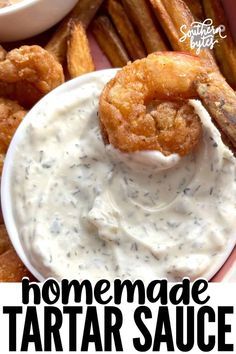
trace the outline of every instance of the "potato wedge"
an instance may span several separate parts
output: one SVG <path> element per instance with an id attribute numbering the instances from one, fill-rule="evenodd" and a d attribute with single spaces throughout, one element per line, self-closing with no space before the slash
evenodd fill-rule
<path id="1" fill-rule="evenodd" d="M 71 19 L 77 20 L 83 24 L 86 29 L 94 17 L 97 11 L 102 4 L 104 0 L 79 0 L 77 4 L 72 11 L 62 22 L 48 43 L 45 47 L 46 51 L 47 50 L 55 56 L 59 62 L 63 64 L 66 58 L 67 48 L 67 43 L 68 37 L 70 33 L 70 28 L 69 24 Z"/>
<path id="2" fill-rule="evenodd" d="M 67 57 L 68 71 L 71 78 L 74 78 L 90 72 L 94 71 L 95 69 L 94 63 L 91 54 L 88 39 L 86 34 L 86 30 L 81 22 L 76 22 L 72 20 L 70 24 L 70 28 L 71 28 L 69 37 L 68 42 Z"/>
<path id="3" fill-rule="evenodd" d="M 67 41 L 69 34 L 69 25 L 66 21 L 66 23 L 61 24 L 56 31 L 53 36 L 50 40 L 45 47 L 45 49 L 49 52 L 54 55 L 54 56 L 62 65 L 64 62 L 66 57 L 67 49 Z"/>
<path id="4" fill-rule="evenodd" d="M 205 106 L 221 132 L 225 135 L 230 142 L 233 147 L 235 153 L 236 149 L 236 93 L 229 85 L 221 74 L 218 72 L 205 75 L 201 75 L 195 83 L 196 88 L 200 98 L 202 102 Z"/>
<path id="5" fill-rule="evenodd" d="M 107 9 L 110 16 L 116 28 L 116 29 L 120 36 L 132 60 L 140 59 L 146 56 L 146 53 L 143 45 L 135 31 L 134 27 L 128 17 L 124 8 L 120 2 L 116 0 L 108 0 L 107 5 Z"/>
<path id="6" fill-rule="evenodd" d="M 163 51 L 168 49 L 163 39 L 157 29 L 153 20 L 151 13 L 147 4 L 144 0 L 121 0 L 130 18 L 136 27 L 139 32 L 148 54 L 157 51 Z"/>
<path id="7" fill-rule="evenodd" d="M 162 26 L 171 44 L 173 49 L 179 51 L 186 51 L 196 55 L 196 49 L 192 49 L 190 45 L 190 40 L 188 36 L 185 41 L 181 42 L 180 43 L 180 39 L 183 35 L 180 29 L 182 25 L 186 24 L 186 33 L 191 27 L 191 25 L 195 20 L 192 14 L 186 4 L 181 0 L 150 0 L 153 7 L 156 15 Z M 199 56 L 207 60 L 217 71 L 218 68 L 212 52 L 208 49 L 204 49 L 200 52 Z"/>
<path id="8" fill-rule="evenodd" d="M 98 10 L 104 1 L 105 0 L 79 0 L 77 4 L 73 10 L 72 11 L 71 17 L 79 21 L 83 24 L 85 28 L 87 28 L 96 14 Z"/>
<path id="9" fill-rule="evenodd" d="M 107 16 L 100 16 L 94 20 L 92 26 L 92 30 L 95 37 L 100 47 L 106 55 L 114 67 L 123 67 L 128 63 L 130 59 L 115 29 L 110 20 Z"/>
<path id="10" fill-rule="evenodd" d="M 223 74 L 226 78 L 229 84 L 236 90 L 236 45 L 232 37 L 228 23 L 221 2 L 218 0 L 203 0 L 204 9 L 207 17 L 211 18 L 215 27 L 222 25 L 224 25 L 226 29 L 225 34 L 228 36 L 225 38 L 218 38 L 218 43 L 214 47 L 214 52 L 221 70 Z"/>

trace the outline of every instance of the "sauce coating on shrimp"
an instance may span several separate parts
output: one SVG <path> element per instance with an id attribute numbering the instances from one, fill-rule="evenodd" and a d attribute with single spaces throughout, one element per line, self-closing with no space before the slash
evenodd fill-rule
<path id="1" fill-rule="evenodd" d="M 188 154 L 197 144 L 200 139 L 202 129 L 200 119 L 188 103 L 187 99 L 198 97 L 194 83 L 200 73 L 204 72 L 202 61 L 197 57 L 184 53 L 158 52 L 150 55 L 144 59 L 138 60 L 122 69 L 105 87 L 100 99 L 99 112 L 102 131 L 104 140 L 124 152 L 133 152 L 143 150 L 159 150 L 165 155 L 176 153 L 182 156 Z"/>

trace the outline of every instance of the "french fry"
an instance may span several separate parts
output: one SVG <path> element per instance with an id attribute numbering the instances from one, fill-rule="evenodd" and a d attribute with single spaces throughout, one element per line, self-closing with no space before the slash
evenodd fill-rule
<path id="1" fill-rule="evenodd" d="M 87 28 L 93 19 L 97 12 L 100 7 L 104 1 L 105 0 L 79 0 L 77 4 L 73 10 L 72 11 L 71 17 L 79 21 L 83 24 L 85 28 Z"/>
<path id="2" fill-rule="evenodd" d="M 200 20 L 204 20 L 204 14 L 202 5 L 200 0 L 184 0 L 184 1 L 189 8 L 191 12 L 195 18 L 195 19 Z"/>
<path id="3" fill-rule="evenodd" d="M 127 15 L 125 10 L 120 1 L 114 0 L 108 0 L 107 7 L 108 12 L 123 42 L 132 60 L 140 59 L 146 56 L 145 50 L 142 43 L 137 35 L 133 26 Z"/>
<path id="4" fill-rule="evenodd" d="M 100 16 L 93 21 L 92 28 L 93 33 L 100 47 L 106 55 L 114 67 L 121 67 L 125 66 L 130 59 L 122 43 L 111 22 L 107 16 Z"/>
<path id="5" fill-rule="evenodd" d="M 161 51 L 168 50 L 165 43 L 158 31 L 153 20 L 151 13 L 147 4 L 144 0 L 121 0 L 130 18 L 136 27 L 139 32 L 146 49 L 149 54 L 156 51 Z"/>
<path id="6" fill-rule="evenodd" d="M 196 49 L 190 47 L 190 38 L 188 37 L 183 41 L 181 43 L 180 39 L 183 35 L 180 29 L 182 25 L 186 25 L 185 34 L 191 27 L 191 25 L 195 20 L 192 14 L 186 4 L 181 0 L 149 0 L 153 6 L 155 13 L 163 28 L 171 44 L 173 49 L 179 51 L 186 51 L 196 55 Z M 218 70 L 218 68 L 213 55 L 211 51 L 207 49 L 201 49 L 199 56 L 207 60 L 214 68 Z"/>
<path id="7" fill-rule="evenodd" d="M 0 45 L 0 61 L 3 61 L 5 58 L 7 53 L 4 48 Z"/>
<path id="8" fill-rule="evenodd" d="M 86 30 L 81 22 L 75 22 L 72 20 L 70 25 L 71 29 L 68 41 L 67 57 L 68 71 L 71 78 L 74 78 L 95 70 L 95 68 L 91 54 L 88 39 L 86 34 Z"/>
<path id="9" fill-rule="evenodd" d="M 225 15 L 224 10 L 219 0 L 203 0 L 204 9 L 207 17 L 211 18 L 215 27 L 217 27 L 221 25 L 225 25 L 226 31 L 222 34 L 228 36 L 225 38 L 218 38 L 218 43 L 214 47 L 214 51 L 219 65 L 222 72 L 230 85 L 236 90 L 236 45 L 232 37 L 228 23 Z"/>
<path id="10" fill-rule="evenodd" d="M 67 42 L 70 31 L 69 24 L 71 19 L 77 20 L 83 24 L 86 29 L 94 17 L 99 8 L 102 4 L 104 0 L 79 0 L 77 4 L 69 15 L 65 18 L 52 37 L 48 43 L 45 47 L 46 51 L 47 50 L 55 56 L 60 63 L 64 63 L 66 58 L 67 46 Z"/>
<path id="11" fill-rule="evenodd" d="M 223 135 L 227 137 L 234 149 L 235 152 L 236 148 L 236 107 L 235 92 L 229 85 L 220 73 L 209 74 L 201 75 L 197 81 L 196 79 L 195 85 L 199 96 L 203 104 L 207 109 L 210 114 L 212 119 L 216 124 L 221 132 L 223 132 Z"/>
<path id="12" fill-rule="evenodd" d="M 52 54 L 53 54 L 56 59 L 62 64 L 64 63 L 66 57 L 67 47 L 67 41 L 69 33 L 69 26 L 67 22 L 61 24 L 56 31 L 53 36 L 44 48 Z"/>

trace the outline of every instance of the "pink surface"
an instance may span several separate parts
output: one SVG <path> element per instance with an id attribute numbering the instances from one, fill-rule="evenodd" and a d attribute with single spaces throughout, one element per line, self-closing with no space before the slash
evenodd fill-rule
<path id="1" fill-rule="evenodd" d="M 212 281 L 215 282 L 219 282 L 223 280 L 224 278 L 233 267 L 235 268 L 236 266 L 236 247 L 234 247 L 234 249 L 227 261 L 225 263 L 215 276 L 213 277 Z M 235 279 L 232 279 L 230 280 L 236 282 L 236 277 Z"/>
<path id="2" fill-rule="evenodd" d="M 112 67 L 109 61 L 105 55 L 103 53 L 91 33 L 88 34 L 91 48 L 93 58 L 95 63 L 96 69 L 96 70 L 100 70 L 110 68 Z"/>
<path id="3" fill-rule="evenodd" d="M 96 70 L 100 70 L 110 68 L 112 67 L 110 63 L 99 47 L 91 33 L 89 33 L 89 37 L 91 48 L 93 58 L 95 63 L 96 69 Z M 235 247 L 229 258 L 221 268 L 217 274 L 213 277 L 212 281 L 217 282 L 218 282 L 222 281 L 231 268 L 236 266 L 236 247 Z M 236 282 L 236 279 L 233 280 Z"/>

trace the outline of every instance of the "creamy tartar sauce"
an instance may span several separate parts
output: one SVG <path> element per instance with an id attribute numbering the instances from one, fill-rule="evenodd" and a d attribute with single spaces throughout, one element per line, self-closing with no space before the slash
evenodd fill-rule
<path id="1" fill-rule="evenodd" d="M 208 277 L 215 272 L 229 244 L 235 242 L 236 226 L 236 168 L 235 159 L 229 149 L 223 144 L 220 135 L 203 106 L 197 101 L 191 101 L 204 126 L 202 141 L 196 151 L 182 159 L 177 155 L 165 157 L 159 152 L 143 152 L 126 155 L 103 143 L 98 123 L 98 98 L 105 83 L 111 78 L 111 74 L 95 75 L 73 90 L 46 101 L 43 110 L 38 110 L 35 119 L 31 119 L 15 152 L 13 165 L 11 198 L 14 206 L 14 216 L 22 243 L 32 263 L 44 276 L 48 276 L 96 280 L 100 278 L 113 279 L 117 277 L 135 279 L 148 279 L 163 277 L 176 282 L 186 275 L 193 279 L 200 276 Z"/>

